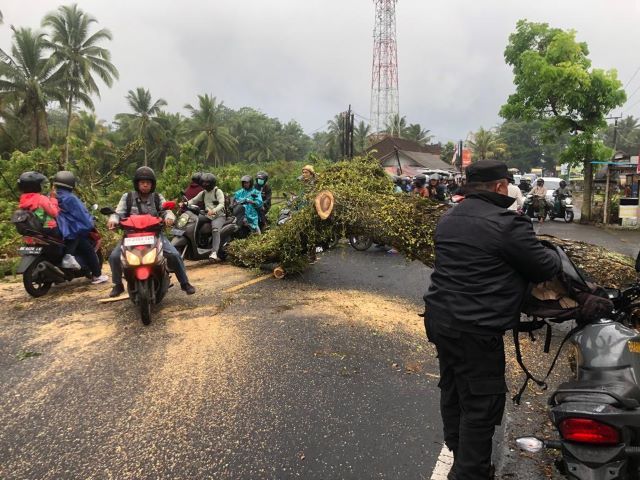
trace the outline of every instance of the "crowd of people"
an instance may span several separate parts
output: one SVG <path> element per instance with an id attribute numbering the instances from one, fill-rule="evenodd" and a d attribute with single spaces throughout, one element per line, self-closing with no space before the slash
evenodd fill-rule
<path id="1" fill-rule="evenodd" d="M 427 177 L 425 174 L 418 174 L 412 177 L 406 176 L 393 176 L 394 190 L 397 193 L 408 193 L 417 195 L 423 198 L 430 198 L 437 201 L 447 201 L 456 195 L 459 195 L 463 193 L 465 182 L 464 178 L 457 179 L 453 176 L 441 175 L 437 173 L 433 173 Z"/>

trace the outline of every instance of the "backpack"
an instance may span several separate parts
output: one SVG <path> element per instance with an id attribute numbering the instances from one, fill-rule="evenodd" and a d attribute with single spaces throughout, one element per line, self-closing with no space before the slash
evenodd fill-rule
<path id="1" fill-rule="evenodd" d="M 43 231 L 43 224 L 33 211 L 26 209 L 19 208 L 12 214 L 11 221 L 20 235 L 30 235 L 35 233 L 39 233 Z"/>
<path id="2" fill-rule="evenodd" d="M 128 192 L 126 199 L 126 217 L 130 217 L 133 203 L 134 192 Z M 160 197 L 158 193 L 154 192 L 152 193 L 157 214 L 160 215 L 162 211 L 160 201 Z M 136 196 L 136 199 L 139 213 L 141 211 L 140 202 L 139 196 Z"/>

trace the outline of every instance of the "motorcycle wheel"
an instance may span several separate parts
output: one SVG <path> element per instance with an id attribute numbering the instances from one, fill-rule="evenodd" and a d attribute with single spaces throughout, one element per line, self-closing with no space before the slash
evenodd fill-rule
<path id="1" fill-rule="evenodd" d="M 44 296 L 50 289 L 52 282 L 42 281 L 36 280 L 35 276 L 35 270 L 40 261 L 34 261 L 26 270 L 23 274 L 23 283 L 24 287 L 28 294 L 36 298 Z"/>
<path id="2" fill-rule="evenodd" d="M 138 282 L 137 288 L 138 292 L 139 308 L 140 308 L 141 320 L 144 325 L 149 325 L 151 322 L 151 302 L 149 288 L 151 288 L 151 282 Z"/>
<path id="3" fill-rule="evenodd" d="M 363 235 L 355 235 L 349 237 L 349 243 L 355 250 L 360 251 L 365 251 L 369 249 L 373 243 L 373 238 Z"/>
<path id="4" fill-rule="evenodd" d="M 568 223 L 574 222 L 573 221 L 573 212 L 565 211 L 564 214 L 564 221 Z"/>

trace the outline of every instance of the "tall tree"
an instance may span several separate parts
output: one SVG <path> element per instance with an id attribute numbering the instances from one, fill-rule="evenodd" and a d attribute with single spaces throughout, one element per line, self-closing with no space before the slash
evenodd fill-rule
<path id="1" fill-rule="evenodd" d="M 444 145 L 442 146 L 441 151 L 440 157 L 443 162 L 450 164 L 452 163 L 453 156 L 455 152 L 455 146 L 454 142 L 450 141 Z"/>
<path id="2" fill-rule="evenodd" d="M 46 105 L 49 100 L 62 100 L 59 80 L 55 77 L 54 64 L 45 54 L 46 44 L 43 33 L 35 32 L 28 28 L 13 29 L 13 43 L 10 56 L 0 48 L 0 102 L 5 103 L 16 101 L 19 106 L 18 115 L 24 119 L 29 128 L 31 145 L 35 147 L 42 146 L 49 147 L 49 139 L 46 115 Z"/>
<path id="3" fill-rule="evenodd" d="M 363 121 L 360 121 L 354 129 L 354 145 L 356 152 L 360 153 L 364 151 L 369 145 L 369 136 L 371 133 L 371 127 Z"/>
<path id="4" fill-rule="evenodd" d="M 576 41 L 576 31 L 551 28 L 547 23 L 534 23 L 520 19 L 504 53 L 506 63 L 513 68 L 516 92 L 509 96 L 507 103 L 501 108 L 500 113 L 505 119 L 522 120 L 542 120 L 544 141 L 548 141 L 564 133 L 573 133 L 569 146 L 563 153 L 561 161 L 571 163 L 582 162 L 584 166 L 584 199 L 581 220 L 587 222 L 591 220 L 592 180 L 592 160 L 608 156 L 608 152 L 597 136 L 597 132 L 606 125 L 605 116 L 614 108 L 623 104 L 627 97 L 614 69 L 608 71 L 592 68 L 586 43 Z"/>
<path id="5" fill-rule="evenodd" d="M 222 166 L 224 153 L 237 153 L 238 140 L 230 133 L 229 129 L 224 123 L 224 116 L 225 112 L 223 102 L 218 103 L 216 97 L 207 94 L 203 95 L 198 95 L 198 108 L 188 104 L 184 106 L 189 112 L 191 117 L 187 129 L 188 133 L 192 136 L 194 144 L 203 155 L 207 163 L 211 164 L 215 167 Z"/>
<path id="6" fill-rule="evenodd" d="M 480 160 L 484 160 L 495 157 L 505 148 L 504 145 L 496 134 L 491 130 L 487 130 L 482 127 L 473 134 L 473 139 L 467 142 L 473 151 L 474 155 Z"/>
<path id="7" fill-rule="evenodd" d="M 612 124 L 608 126 L 603 135 L 603 139 L 606 146 L 613 149 L 624 152 L 630 155 L 637 155 L 640 150 L 640 129 L 639 120 L 630 115 L 618 122 L 617 127 Z"/>
<path id="8" fill-rule="evenodd" d="M 385 127 L 384 132 L 389 135 L 396 137 L 405 138 L 407 131 L 408 126 L 406 116 L 401 116 L 398 114 L 394 114 L 389 120 Z"/>
<path id="9" fill-rule="evenodd" d="M 411 140 L 424 146 L 431 142 L 434 136 L 430 134 L 430 130 L 423 130 L 420 124 L 410 124 L 405 130 L 402 137 Z"/>
<path id="10" fill-rule="evenodd" d="M 280 153 L 280 147 L 275 130 L 268 128 L 262 128 L 254 133 L 250 134 L 251 147 L 247 154 L 247 158 L 252 161 L 259 163 L 274 160 Z"/>
<path id="11" fill-rule="evenodd" d="M 158 138 L 160 126 L 156 118 L 161 111 L 162 107 L 167 105 L 167 102 L 161 98 L 153 101 L 149 90 L 139 86 L 135 91 L 129 90 L 126 98 L 129 105 L 134 113 L 120 113 L 116 115 L 116 119 L 120 119 L 127 118 L 131 120 L 131 126 L 136 129 L 139 138 L 143 139 L 144 159 L 144 165 L 148 166 L 148 158 L 149 142 L 154 138 Z"/>
<path id="12" fill-rule="evenodd" d="M 101 95 L 94 75 L 101 79 L 104 84 L 111 88 L 114 78 L 118 79 L 118 71 L 111 61 L 110 51 L 100 46 L 100 42 L 113 39 L 110 31 L 106 29 L 101 29 L 91 34 L 90 29 L 93 23 L 97 23 L 96 19 L 78 8 L 77 3 L 69 6 L 60 6 L 57 11 L 46 15 L 42 21 L 42 25 L 51 29 L 51 39 L 48 45 L 53 51 L 52 59 L 60 66 L 56 74 L 65 82 L 65 105 L 67 109 L 67 127 L 65 145 L 65 165 L 69 160 L 69 139 L 71 124 L 72 110 L 77 101 L 93 110 L 92 94 Z"/>

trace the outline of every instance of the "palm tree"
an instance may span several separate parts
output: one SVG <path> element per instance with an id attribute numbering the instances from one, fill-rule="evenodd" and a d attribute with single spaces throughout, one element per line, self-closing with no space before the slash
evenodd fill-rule
<path id="1" fill-rule="evenodd" d="M 207 94 L 203 95 L 198 95 L 198 109 L 189 104 L 185 105 L 185 109 L 189 111 L 191 117 L 188 123 L 187 132 L 192 136 L 194 144 L 203 154 L 206 162 L 211 163 L 216 167 L 221 166 L 223 162 L 223 154 L 237 153 L 238 140 L 231 134 L 228 128 L 224 125 L 223 118 L 225 111 L 223 102 L 218 103 L 216 97 Z"/>
<path id="2" fill-rule="evenodd" d="M 93 75 L 97 75 L 108 87 L 112 86 L 114 78 L 118 78 L 118 69 L 110 62 L 111 56 L 109 50 L 99 46 L 99 42 L 112 39 L 112 35 L 108 29 L 101 29 L 91 34 L 89 32 L 92 23 L 97 23 L 96 19 L 79 9 L 77 5 L 61 6 L 55 13 L 51 13 L 45 16 L 42 22 L 43 26 L 51 28 L 51 40 L 47 43 L 53 52 L 52 58 L 58 66 L 57 74 L 65 84 L 65 103 L 67 110 L 67 127 L 65 143 L 65 163 L 68 163 L 69 149 L 69 139 L 73 106 L 79 101 L 89 109 L 93 109 L 93 103 L 89 95 L 93 94 L 100 95 L 99 89 Z"/>
<path id="3" fill-rule="evenodd" d="M 368 138 L 371 132 L 371 127 L 363 121 L 360 121 L 354 130 L 354 142 L 356 151 L 360 153 L 364 151 L 368 146 L 369 141 Z"/>
<path id="4" fill-rule="evenodd" d="M 144 157 L 144 165 L 148 166 L 148 146 L 149 140 L 153 140 L 158 138 L 160 126 L 156 118 L 161 111 L 161 107 L 166 106 L 167 102 L 161 98 L 153 102 L 149 90 L 139 87 L 135 91 L 129 90 L 126 98 L 129 105 L 134 113 L 120 113 L 116 115 L 116 119 L 129 119 L 131 127 L 135 129 L 139 138 L 143 139 Z"/>
<path id="5" fill-rule="evenodd" d="M 497 151 L 500 144 L 498 136 L 492 130 L 485 130 L 482 126 L 478 131 L 473 134 L 473 140 L 468 142 L 478 160 L 485 160 L 494 156 Z"/>
<path id="6" fill-rule="evenodd" d="M 93 113 L 81 111 L 73 118 L 71 131 L 74 136 L 83 142 L 89 149 L 97 139 L 105 135 L 107 130 L 102 120 L 98 120 L 96 115 Z"/>
<path id="7" fill-rule="evenodd" d="M 185 118 L 179 113 L 172 114 L 161 111 L 155 119 L 161 128 L 161 136 L 156 148 L 151 152 L 151 156 L 155 159 L 157 164 L 164 166 L 168 155 L 178 156 L 180 152 L 180 147 L 185 135 Z"/>
<path id="8" fill-rule="evenodd" d="M 0 49 L 0 100 L 4 103 L 15 101 L 19 103 L 18 115 L 24 119 L 30 130 L 30 137 L 32 146 L 43 146 L 48 147 L 50 143 L 46 117 L 46 106 L 48 101 L 53 99 L 62 100 L 60 85 L 55 75 L 54 63 L 44 55 L 46 44 L 43 33 L 35 32 L 28 28 L 13 29 L 13 43 L 10 56 L 4 51 Z"/>
<path id="9" fill-rule="evenodd" d="M 273 129 L 264 127 L 249 135 L 250 141 L 250 148 L 247 153 L 247 158 L 252 161 L 259 163 L 274 160 L 280 153 L 280 145 Z"/>
<path id="10" fill-rule="evenodd" d="M 405 130 L 403 134 L 403 138 L 416 142 L 422 145 L 426 145 L 433 139 L 433 135 L 430 134 L 430 130 L 423 130 L 420 124 L 410 124 Z"/>
<path id="11" fill-rule="evenodd" d="M 386 125 L 384 132 L 393 137 L 405 138 L 405 134 L 407 129 L 407 121 L 405 116 L 400 116 L 399 114 L 395 114 L 391 117 Z"/>

